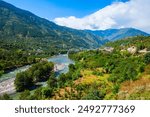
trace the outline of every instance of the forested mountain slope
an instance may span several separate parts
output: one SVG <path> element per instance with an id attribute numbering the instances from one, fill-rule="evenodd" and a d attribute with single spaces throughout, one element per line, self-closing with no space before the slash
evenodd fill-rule
<path id="1" fill-rule="evenodd" d="M 137 29 L 131 28 L 123 28 L 119 29 L 111 29 L 103 30 L 89 31 L 87 32 L 92 32 L 94 34 L 99 36 L 104 39 L 111 41 L 119 40 L 125 38 L 136 36 L 149 36 L 149 34 L 144 32 Z"/>
<path id="2" fill-rule="evenodd" d="M 100 37 L 96 36 L 93 34 L 85 31 L 77 30 L 65 27 L 59 26 L 52 22 L 37 16 L 28 11 L 23 10 L 16 7 L 3 1 L 0 1 L 0 39 L 1 43 L 5 43 L 12 45 L 16 45 L 20 47 L 20 48 L 31 49 L 39 49 L 44 50 L 53 49 L 53 51 L 62 49 L 79 48 L 94 48 L 98 47 L 104 43 L 106 41 L 103 41 Z"/>
<path id="3" fill-rule="evenodd" d="M 0 1 L 0 75 L 5 71 L 18 67 L 28 64 L 34 63 L 38 61 L 40 56 L 51 56 L 60 53 L 65 53 L 70 49 L 85 49 L 96 48 L 105 43 L 105 40 L 102 39 L 94 34 L 79 30 L 77 30 L 65 27 L 59 26 L 52 22 L 37 16 L 28 11 L 27 11 L 17 8 L 14 6 L 1 0 Z"/>

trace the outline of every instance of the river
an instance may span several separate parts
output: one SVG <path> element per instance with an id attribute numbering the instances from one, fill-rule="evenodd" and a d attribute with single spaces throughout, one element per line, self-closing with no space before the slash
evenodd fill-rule
<path id="1" fill-rule="evenodd" d="M 56 77 L 63 73 L 67 73 L 69 69 L 69 64 L 74 64 L 74 61 L 70 60 L 72 59 L 69 59 L 67 54 L 65 54 L 61 55 L 63 54 L 55 56 L 54 56 L 48 59 L 48 61 L 50 61 L 54 63 L 55 64 L 54 68 L 56 75 Z"/>
<path id="2" fill-rule="evenodd" d="M 28 69 L 30 69 L 28 68 L 32 66 L 28 65 L 26 66 L 24 66 L 16 69 L 8 73 L 4 74 L 0 77 L 0 95 L 4 94 L 5 93 L 12 94 L 16 92 L 15 90 L 14 83 L 15 78 L 17 74 L 18 73 L 19 73 Z M 62 73 L 67 73 L 69 69 L 69 67 L 68 69 L 69 64 L 73 64 L 74 63 L 73 61 L 69 59 L 67 54 L 62 54 L 64 55 L 60 54 L 62 55 L 57 55 L 50 58 L 48 58 L 49 63 L 50 61 L 54 63 L 55 64 L 54 68 L 55 74 L 56 72 L 56 77 L 57 77 Z"/>

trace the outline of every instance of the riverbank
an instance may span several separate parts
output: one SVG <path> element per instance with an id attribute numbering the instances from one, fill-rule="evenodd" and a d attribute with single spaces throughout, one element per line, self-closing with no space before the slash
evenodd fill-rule
<path id="1" fill-rule="evenodd" d="M 0 83 L 0 96 L 7 93 L 8 94 L 12 94 L 16 92 L 15 88 L 14 83 L 15 78 L 11 78 L 13 79 L 9 79 L 4 81 Z"/>
<path id="2" fill-rule="evenodd" d="M 0 95 L 2 95 L 6 93 L 10 95 L 13 94 L 17 93 L 16 92 L 14 84 L 15 76 L 16 78 L 17 73 L 22 72 L 28 69 L 31 66 L 25 66 L 20 68 L 13 70 L 15 71 L 12 71 L 9 73 L 3 75 L 0 80 Z M 67 57 L 69 56 L 65 54 L 62 55 L 57 55 L 50 58 L 48 58 L 48 59 L 49 62 L 53 62 L 55 64 L 54 68 L 55 74 L 56 72 L 57 77 L 62 73 L 67 73 L 69 69 L 69 67 L 68 69 L 69 64 L 75 63 Z M 43 83 L 44 85 L 46 84 L 44 83 Z"/>
<path id="3" fill-rule="evenodd" d="M 9 72 L 10 73 L 7 73 L 3 74 L 0 78 L 0 83 L 9 79 L 15 78 L 17 73 L 22 72 L 28 69 L 31 65 L 28 65 L 21 67 Z"/>

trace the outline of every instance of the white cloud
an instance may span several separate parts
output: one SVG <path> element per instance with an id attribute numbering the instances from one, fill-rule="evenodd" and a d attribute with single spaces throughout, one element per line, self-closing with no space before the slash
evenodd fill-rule
<path id="1" fill-rule="evenodd" d="M 133 27 L 144 31 L 150 33 L 150 0 L 130 0 L 130 1 L 125 3 L 121 2 L 116 2 L 111 5 L 107 6 L 104 8 L 94 13 L 89 15 L 82 18 L 78 18 L 74 16 L 57 18 L 54 19 L 54 22 L 60 25 L 69 27 L 77 29 L 85 29 L 98 30 L 102 30 L 110 28 L 118 28 L 129 27 Z"/>

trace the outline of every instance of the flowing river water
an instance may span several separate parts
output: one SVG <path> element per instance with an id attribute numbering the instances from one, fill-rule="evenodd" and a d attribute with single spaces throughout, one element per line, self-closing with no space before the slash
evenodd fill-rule
<path id="1" fill-rule="evenodd" d="M 16 69 L 8 73 L 4 74 L 0 77 L 0 95 L 1 95 L 5 93 L 10 94 L 14 94 L 16 92 L 14 84 L 14 81 L 17 74 L 18 73 L 22 72 L 28 69 L 30 69 L 28 68 L 32 66 L 30 65 L 26 65 L 28 66 L 24 66 Z M 69 69 L 69 67 L 68 69 L 69 64 L 73 64 L 74 62 L 70 59 L 69 59 L 67 54 L 60 54 L 62 55 L 57 55 L 50 58 L 48 59 L 49 63 L 50 61 L 54 63 L 55 64 L 54 69 L 56 76 L 57 77 L 62 73 L 67 73 Z M 41 84 L 43 85 L 47 84 L 45 83 Z"/>

